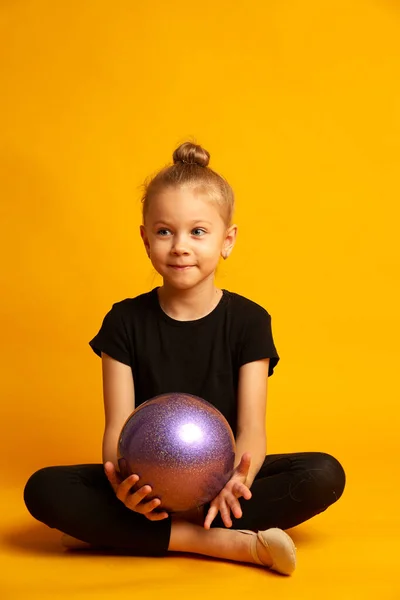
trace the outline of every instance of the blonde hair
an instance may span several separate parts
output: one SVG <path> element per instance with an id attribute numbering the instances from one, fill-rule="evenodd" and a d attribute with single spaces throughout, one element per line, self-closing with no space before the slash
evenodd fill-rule
<path id="1" fill-rule="evenodd" d="M 189 187 L 194 191 L 206 195 L 218 205 L 222 217 L 227 227 L 231 224 L 234 210 L 234 193 L 228 182 L 220 175 L 208 167 L 210 156 L 209 152 L 200 146 L 191 142 L 184 142 L 173 152 L 173 164 L 165 167 L 144 184 L 144 193 L 141 200 L 143 207 L 143 224 L 147 213 L 151 197 L 164 188 L 185 186 Z"/>

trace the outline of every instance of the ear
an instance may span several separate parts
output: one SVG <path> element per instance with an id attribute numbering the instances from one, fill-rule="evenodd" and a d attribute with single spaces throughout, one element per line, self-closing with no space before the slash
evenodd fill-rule
<path id="1" fill-rule="evenodd" d="M 147 235 L 146 230 L 144 225 L 141 225 L 140 228 L 140 234 L 142 238 L 146 251 L 147 254 L 150 258 L 150 247 Z"/>
<path id="2" fill-rule="evenodd" d="M 221 254 L 226 260 L 232 251 L 236 241 L 238 229 L 237 225 L 233 224 L 226 231 Z"/>

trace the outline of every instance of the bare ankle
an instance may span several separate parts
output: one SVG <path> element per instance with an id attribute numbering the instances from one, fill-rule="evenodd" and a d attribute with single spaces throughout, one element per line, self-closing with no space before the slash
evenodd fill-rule
<path id="1" fill-rule="evenodd" d="M 208 530 L 201 526 L 185 521 L 172 518 L 170 542 L 168 550 L 170 551 L 194 553 L 229 560 L 252 563 L 253 561 L 251 554 L 249 536 L 244 535 L 238 531 L 227 528 L 212 528 Z"/>

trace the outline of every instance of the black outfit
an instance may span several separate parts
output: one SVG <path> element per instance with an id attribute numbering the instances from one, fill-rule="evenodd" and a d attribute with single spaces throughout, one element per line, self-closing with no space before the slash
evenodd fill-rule
<path id="1" fill-rule="evenodd" d="M 89 343 L 94 352 L 99 356 L 103 352 L 132 368 L 135 390 L 135 405 L 139 406 L 143 402 L 160 394 L 171 392 L 187 392 L 203 398 L 218 408 L 228 421 L 236 437 L 236 399 L 240 365 L 264 358 L 270 358 L 269 375 L 272 375 L 279 358 L 272 336 L 271 317 L 264 308 L 240 295 L 225 290 L 217 307 L 205 317 L 192 321 L 178 321 L 170 317 L 161 309 L 158 299 L 157 287 L 150 292 L 115 303 L 104 319 L 100 331 Z"/>
<path id="2" fill-rule="evenodd" d="M 98 333 L 88 344 L 100 358 L 102 352 L 131 367 L 134 382 L 136 406 L 157 395 L 170 392 L 184 392 L 196 395 L 215 405 L 227 419 L 236 438 L 237 405 L 236 401 L 240 366 L 264 358 L 270 358 L 268 376 L 272 375 L 280 358 L 274 344 L 269 313 L 259 305 L 238 294 L 225 290 L 217 307 L 205 317 L 192 321 L 178 321 L 170 317 L 161 309 L 156 288 L 150 292 L 115 303 L 105 317 Z M 102 464 L 44 467 L 31 476 L 24 489 L 24 500 L 32 516 L 50 526 L 97 546 L 123 550 L 135 554 L 157 556 L 167 554 L 172 518 L 154 522 L 128 509 L 116 497 L 104 473 Z M 270 527 L 290 528 L 323 511 L 340 497 L 345 485 L 345 473 L 340 463 L 331 455 L 319 452 L 267 455 L 264 462 L 251 487 L 252 496 L 250 500 L 239 499 L 243 513 L 241 520 L 231 516 L 234 529 L 266 529 Z M 211 527 L 225 527 L 219 513 Z"/>

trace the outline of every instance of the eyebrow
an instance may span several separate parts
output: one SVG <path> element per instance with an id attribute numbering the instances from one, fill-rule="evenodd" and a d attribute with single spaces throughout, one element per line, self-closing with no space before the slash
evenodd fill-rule
<path id="1" fill-rule="evenodd" d="M 212 225 L 212 223 L 211 222 L 207 220 L 198 219 L 193 221 L 189 224 L 193 225 L 197 223 L 208 223 L 206 224 Z M 155 226 L 163 224 L 164 225 L 170 225 L 166 222 L 168 221 L 158 221 L 153 225 Z"/>

